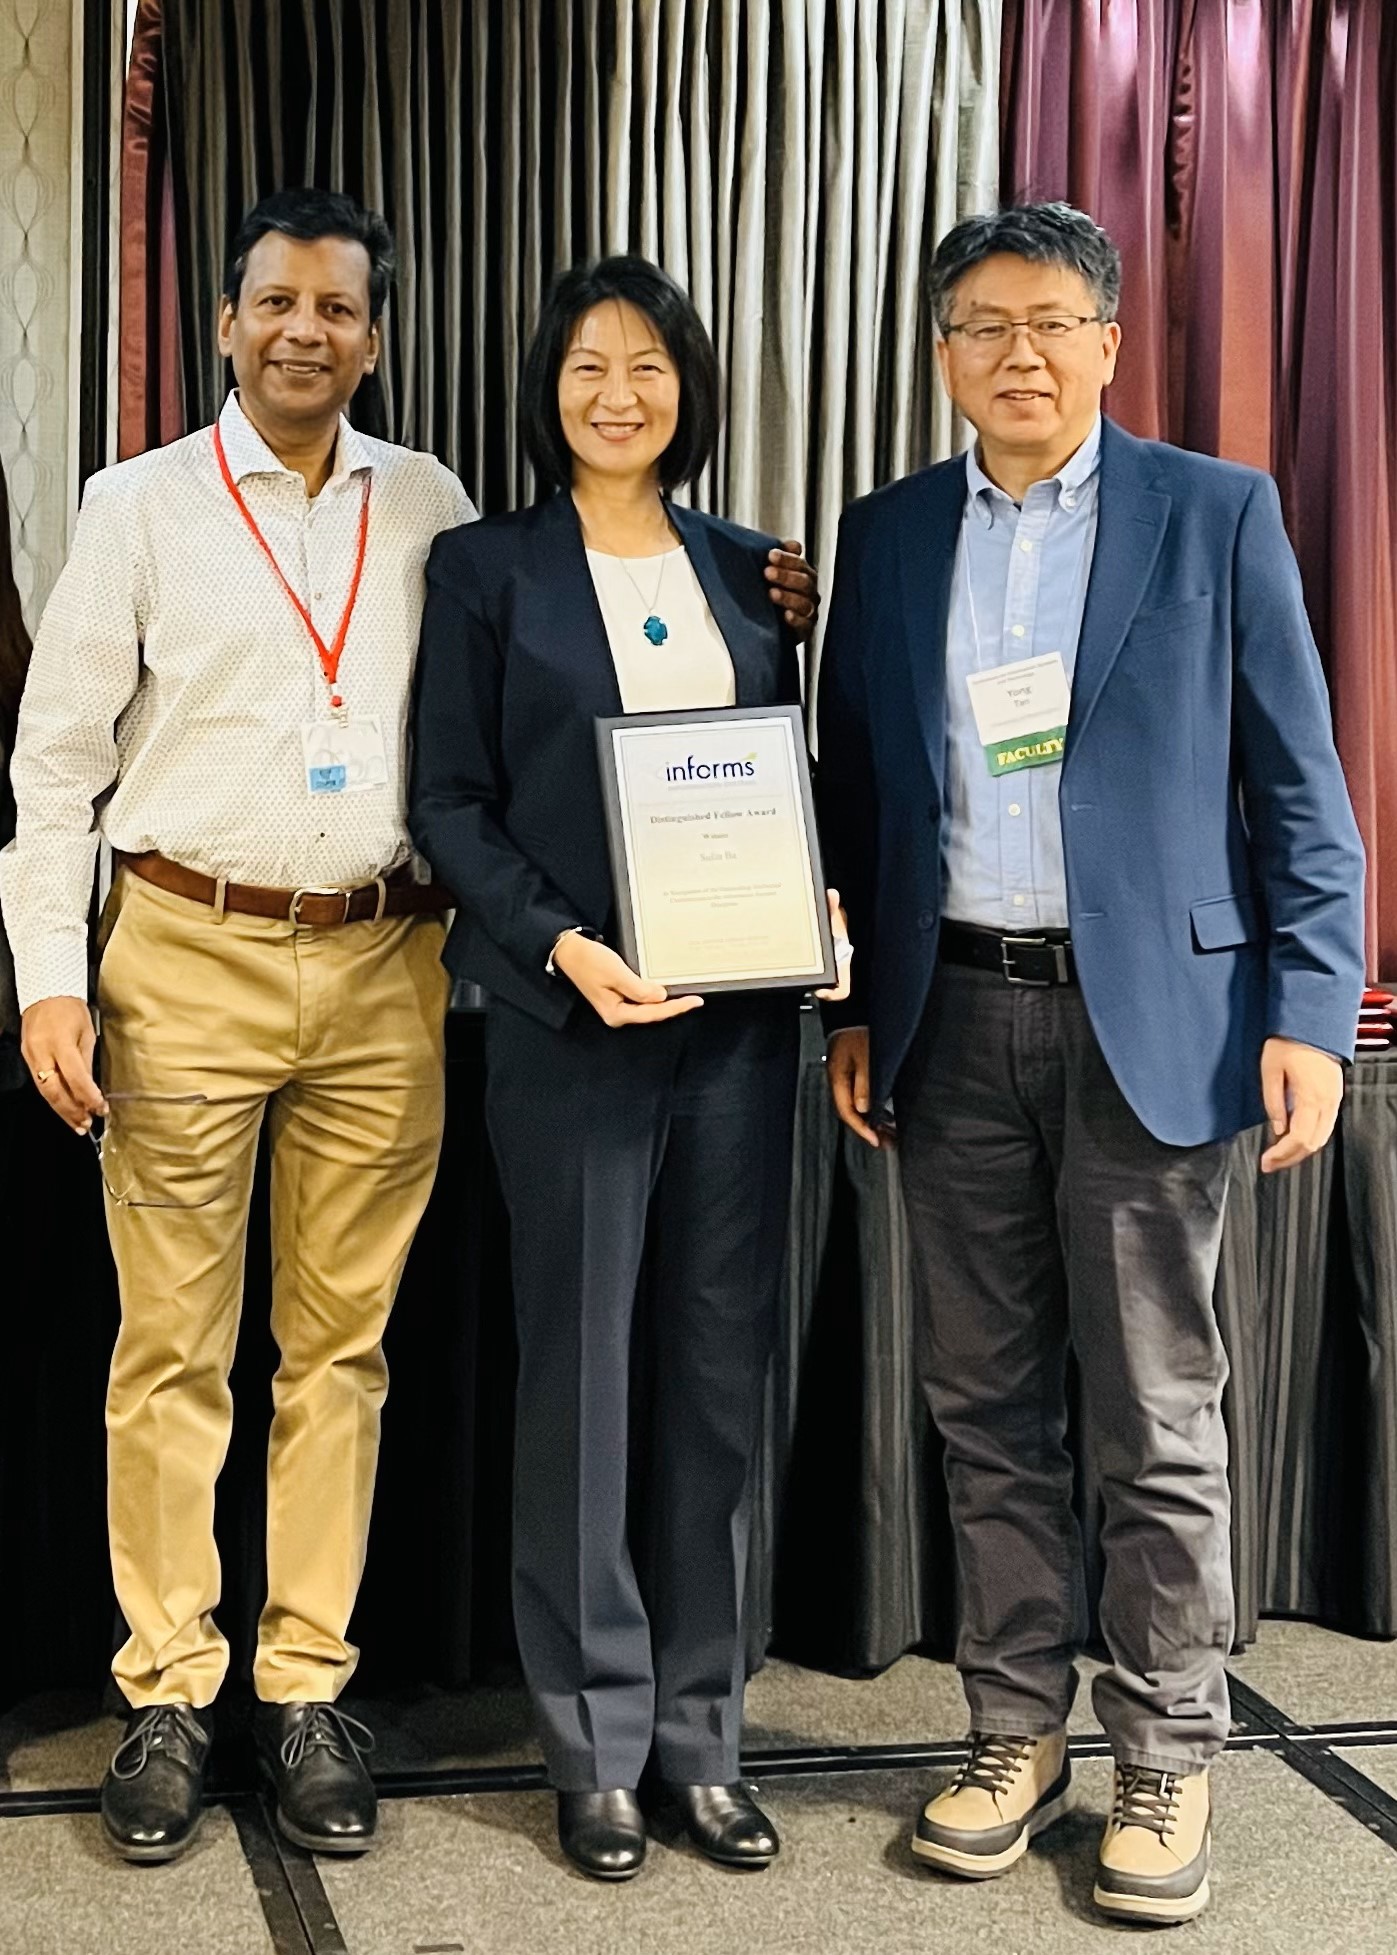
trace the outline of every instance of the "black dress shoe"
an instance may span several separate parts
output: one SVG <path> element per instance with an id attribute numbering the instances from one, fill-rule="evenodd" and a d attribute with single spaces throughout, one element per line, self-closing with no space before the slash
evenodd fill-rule
<path id="1" fill-rule="evenodd" d="M 678 1807 L 690 1839 L 711 1860 L 730 1867 L 764 1869 L 781 1850 L 776 1828 L 751 1797 L 753 1789 L 740 1781 L 725 1785 L 692 1785 L 669 1782 L 666 1788 Z"/>
<path id="2" fill-rule="evenodd" d="M 101 1813 L 105 1834 L 118 1853 L 130 1861 L 159 1862 L 174 1859 L 192 1843 L 202 1819 L 202 1796 L 211 1732 L 203 1717 L 187 1703 L 156 1704 L 131 1713 L 123 1739 L 116 1749 L 101 1788 Z"/>
<path id="3" fill-rule="evenodd" d="M 313 1853 L 354 1854 L 366 1851 L 376 1832 L 377 1802 L 374 1786 L 361 1758 L 375 1743 L 369 1728 L 327 1702 L 258 1704 L 253 1722 L 259 1764 L 275 1791 L 278 1829 L 292 1842 Z"/>
<path id="4" fill-rule="evenodd" d="M 639 1872 L 647 1850 L 643 1816 L 633 1791 L 622 1789 L 604 1791 L 558 1792 L 558 1836 L 563 1851 L 582 1871 L 599 1880 L 621 1881 Z"/>

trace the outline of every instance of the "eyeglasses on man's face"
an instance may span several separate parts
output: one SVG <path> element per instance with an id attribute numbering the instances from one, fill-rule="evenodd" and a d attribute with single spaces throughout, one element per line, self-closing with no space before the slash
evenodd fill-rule
<path id="1" fill-rule="evenodd" d="M 1040 351 L 1070 341 L 1083 325 L 1090 323 L 1107 323 L 1098 315 L 1051 314 L 1016 320 L 1000 319 L 978 319 L 952 324 L 945 328 L 943 336 L 948 340 L 957 335 L 966 347 L 978 353 L 992 353 L 1005 350 L 1019 331 L 1025 331 L 1031 343 Z"/>

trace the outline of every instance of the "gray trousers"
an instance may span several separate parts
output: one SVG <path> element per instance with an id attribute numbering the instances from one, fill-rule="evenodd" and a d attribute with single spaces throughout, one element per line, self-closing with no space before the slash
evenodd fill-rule
<path id="1" fill-rule="evenodd" d="M 899 1150 L 918 1294 L 919 1372 L 944 1448 L 961 1592 L 957 1659 L 976 1730 L 1039 1736 L 1063 1727 L 1076 1691 L 1075 1660 L 1088 1630 L 1081 1541 L 1072 1505 L 1073 1465 L 1066 1447 L 1065 1370 L 1070 1345 L 1081 1373 L 1083 1437 L 1104 1497 L 1102 1633 L 1111 1661 L 1094 1685 L 1094 1707 L 1121 1764 L 1197 1771 L 1223 1746 L 1230 1720 L 1224 1664 L 1234 1635 L 1227 1452 L 1220 1400 L 1228 1369 L 1211 1303 L 1227 1185 L 1227 1143 L 1180 1149 L 1154 1140 L 1127 1104 L 1101 1055 L 1079 989 L 1013 987 L 996 974 L 940 963 L 926 1013 L 896 1088 Z"/>

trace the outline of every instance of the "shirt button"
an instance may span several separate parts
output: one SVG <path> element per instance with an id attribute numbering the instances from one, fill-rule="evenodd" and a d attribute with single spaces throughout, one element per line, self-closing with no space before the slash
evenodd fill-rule
<path id="1" fill-rule="evenodd" d="M 1008 812 L 1011 817 L 1018 817 L 1022 812 L 1020 804 L 1016 802 L 1009 804 Z"/>
<path id="2" fill-rule="evenodd" d="M 1027 553 L 1031 553 L 1033 546 L 1032 541 L 1022 541 L 1019 546 L 1022 552 Z"/>
<path id="3" fill-rule="evenodd" d="M 936 914 L 930 912 L 924 912 L 918 918 L 918 926 L 923 931 L 929 931 L 935 927 L 937 920 Z"/>
<path id="4" fill-rule="evenodd" d="M 1075 508 L 1076 504 L 1076 496 L 1070 494 L 1064 494 L 1062 498 L 1063 506 L 1069 509 Z"/>
<path id="5" fill-rule="evenodd" d="M 1014 907 L 1024 907 L 1026 899 L 1022 894 L 1015 894 L 1012 899 Z"/>
<path id="6" fill-rule="evenodd" d="M 1017 638 L 1022 638 L 1025 634 L 1025 627 L 1021 625 L 1016 625 L 1012 627 L 1012 634 Z"/>

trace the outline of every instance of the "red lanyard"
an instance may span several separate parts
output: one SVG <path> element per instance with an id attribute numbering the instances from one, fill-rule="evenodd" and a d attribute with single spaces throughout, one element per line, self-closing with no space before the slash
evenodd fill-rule
<path id="1" fill-rule="evenodd" d="M 331 692 L 330 704 L 333 709 L 342 709 L 344 702 L 337 689 L 338 669 L 354 611 L 365 562 L 372 476 L 366 472 L 364 478 L 355 565 L 347 601 L 333 644 L 327 645 L 318 630 L 307 607 L 288 581 L 271 548 L 250 511 L 229 467 L 219 426 L 215 424 L 213 432 L 215 450 L 226 487 L 254 538 L 266 556 L 275 574 L 306 627 L 315 646 L 322 670 Z"/>

